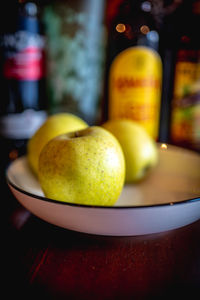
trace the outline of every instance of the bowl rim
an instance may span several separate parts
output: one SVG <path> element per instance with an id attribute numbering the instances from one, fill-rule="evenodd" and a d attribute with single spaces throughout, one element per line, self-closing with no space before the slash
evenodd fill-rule
<path id="1" fill-rule="evenodd" d="M 121 209 L 125 210 L 136 209 L 153 208 L 160 207 L 175 206 L 179 205 L 188 204 L 200 201 L 200 194 L 199 196 L 181 200 L 177 201 L 173 201 L 162 203 L 151 204 L 141 205 L 130 205 L 124 206 L 120 205 L 116 206 L 115 205 L 111 206 L 96 205 L 76 203 L 64 201 L 52 199 L 45 196 L 35 194 L 27 191 L 22 188 L 21 188 L 11 181 L 8 175 L 9 168 L 11 167 L 12 163 L 12 161 L 7 167 L 5 171 L 5 175 L 7 184 L 9 185 L 17 191 L 23 194 L 36 199 L 42 201 L 53 203 L 55 204 L 66 205 L 74 207 L 90 208 L 107 209 L 117 209 L 117 210 Z M 179 147 L 179 146 L 169 143 L 161 142 L 157 142 L 158 147 L 160 148 L 162 144 L 166 144 L 167 148 L 176 149 L 176 151 L 179 151 L 194 155 L 199 157 L 199 153 L 191 149 Z M 25 156 L 27 155 L 23 155 L 19 157 L 17 158 L 20 158 L 27 157 Z"/>
<path id="2" fill-rule="evenodd" d="M 19 187 L 10 180 L 8 176 L 8 172 L 6 170 L 6 180 L 8 185 L 9 185 L 17 191 L 23 194 L 36 199 L 39 200 L 56 204 L 65 205 L 76 207 L 87 208 L 110 209 L 118 209 L 116 210 L 122 209 L 124 210 L 129 209 L 127 210 L 134 209 L 138 209 L 153 208 L 158 207 L 175 206 L 183 204 L 188 204 L 200 201 L 200 197 L 196 197 L 172 202 L 174 201 L 164 203 L 160 203 L 143 205 L 127 206 L 106 206 L 96 205 L 82 204 L 70 202 L 60 201 L 62 200 L 56 200 L 43 196 L 34 194 L 23 189 Z"/>

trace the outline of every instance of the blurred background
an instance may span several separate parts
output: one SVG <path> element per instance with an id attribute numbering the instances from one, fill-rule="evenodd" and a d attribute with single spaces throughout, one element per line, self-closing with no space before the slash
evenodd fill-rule
<path id="1" fill-rule="evenodd" d="M 200 152 L 200 40 L 198 31 L 200 27 L 200 0 L 170 0 L 50 0 L 26 1 L 8 0 L 1 5 L 0 30 L 0 72 L 1 90 L 0 113 L 0 139 L 3 158 L 2 166 L 4 170 L 7 163 L 25 152 L 27 141 L 44 121 L 48 115 L 63 111 L 78 115 L 91 125 L 100 124 L 111 118 L 130 118 L 140 123 L 156 141 L 173 144 Z"/>
<path id="2" fill-rule="evenodd" d="M 199 92 L 200 86 L 200 73 L 199 69 L 200 49 L 200 40 L 198 32 L 200 25 L 200 1 L 168 0 L 136 1 L 107 1 L 106 21 L 108 36 L 107 59 L 107 67 L 109 69 L 113 59 L 119 52 L 132 46 L 139 45 L 144 45 L 158 52 L 162 62 L 162 66 L 157 75 L 153 68 L 159 69 L 158 62 L 152 61 L 152 65 L 144 67 L 143 79 L 153 79 L 160 83 L 160 93 L 155 94 L 152 87 L 147 90 L 145 95 L 141 92 L 132 94 L 132 102 L 136 101 L 143 102 L 143 107 L 136 108 L 136 114 L 143 113 L 141 117 L 146 118 L 147 126 L 154 122 L 154 137 L 161 142 L 166 142 L 200 151 L 200 96 Z M 156 112 L 154 112 L 154 116 L 151 115 L 153 108 L 157 112 L 159 121 L 156 125 Z M 138 76 L 134 74 L 136 69 L 132 68 L 132 76 Z M 144 64 L 145 58 L 142 58 Z M 106 83 L 108 82 L 108 78 L 106 78 Z M 159 88 L 155 86 L 154 90 Z M 106 103 L 110 100 L 107 98 Z M 131 105 L 129 105 L 129 112 Z"/>

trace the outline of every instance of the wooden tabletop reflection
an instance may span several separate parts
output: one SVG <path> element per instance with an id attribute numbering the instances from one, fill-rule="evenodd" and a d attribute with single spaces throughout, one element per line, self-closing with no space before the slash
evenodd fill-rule
<path id="1" fill-rule="evenodd" d="M 90 235 L 71 231 L 54 226 L 39 219 L 28 212 L 9 194 L 10 209 L 7 209 L 5 227 L 6 233 L 2 243 L 3 253 L 2 260 L 5 265 L 3 276 L 5 283 L 4 287 L 10 285 L 6 289 L 7 300 L 14 291 L 15 297 L 24 296 L 28 299 L 39 297 L 43 299 L 168 299 L 176 294 L 180 297 L 186 296 L 190 299 L 199 299 L 200 293 L 200 220 L 187 226 L 175 230 L 157 234 L 131 237 L 114 237 Z"/>

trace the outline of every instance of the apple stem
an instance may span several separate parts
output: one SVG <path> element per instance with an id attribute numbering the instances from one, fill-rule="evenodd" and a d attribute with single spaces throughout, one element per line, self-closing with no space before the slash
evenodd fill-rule
<path id="1" fill-rule="evenodd" d="M 79 137 L 78 132 L 75 132 L 74 135 L 75 137 Z"/>

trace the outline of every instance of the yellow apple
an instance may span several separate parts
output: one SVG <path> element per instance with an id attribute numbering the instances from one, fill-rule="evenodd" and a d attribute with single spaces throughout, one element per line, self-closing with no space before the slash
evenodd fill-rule
<path id="1" fill-rule="evenodd" d="M 68 133 L 59 136 L 49 141 L 42 150 L 39 159 L 39 167 L 38 176 L 41 187 L 47 197 L 56 200 L 81 204 L 104 206 L 111 206 L 115 204 L 123 188 L 125 175 L 125 163 L 122 149 L 116 138 L 109 132 L 99 126 L 92 126 L 82 130 Z"/>
<path id="2" fill-rule="evenodd" d="M 125 160 L 126 166 L 126 173 L 125 182 L 127 183 L 136 182 L 144 178 L 154 167 L 158 161 L 158 153 L 155 141 L 150 137 L 143 127 L 134 121 L 126 119 L 118 119 L 116 120 L 110 120 L 101 125 L 103 127 L 111 132 L 118 140 L 121 146 L 124 153 Z"/>
<path id="3" fill-rule="evenodd" d="M 29 141 L 27 145 L 27 158 L 30 165 L 32 169 L 36 176 L 37 176 L 38 172 L 38 161 L 40 153 L 45 144 L 51 139 L 61 134 L 68 132 L 85 128 L 89 125 L 79 117 L 69 113 L 56 113 L 56 114 L 49 116 L 39 129 L 34 134 Z"/>

